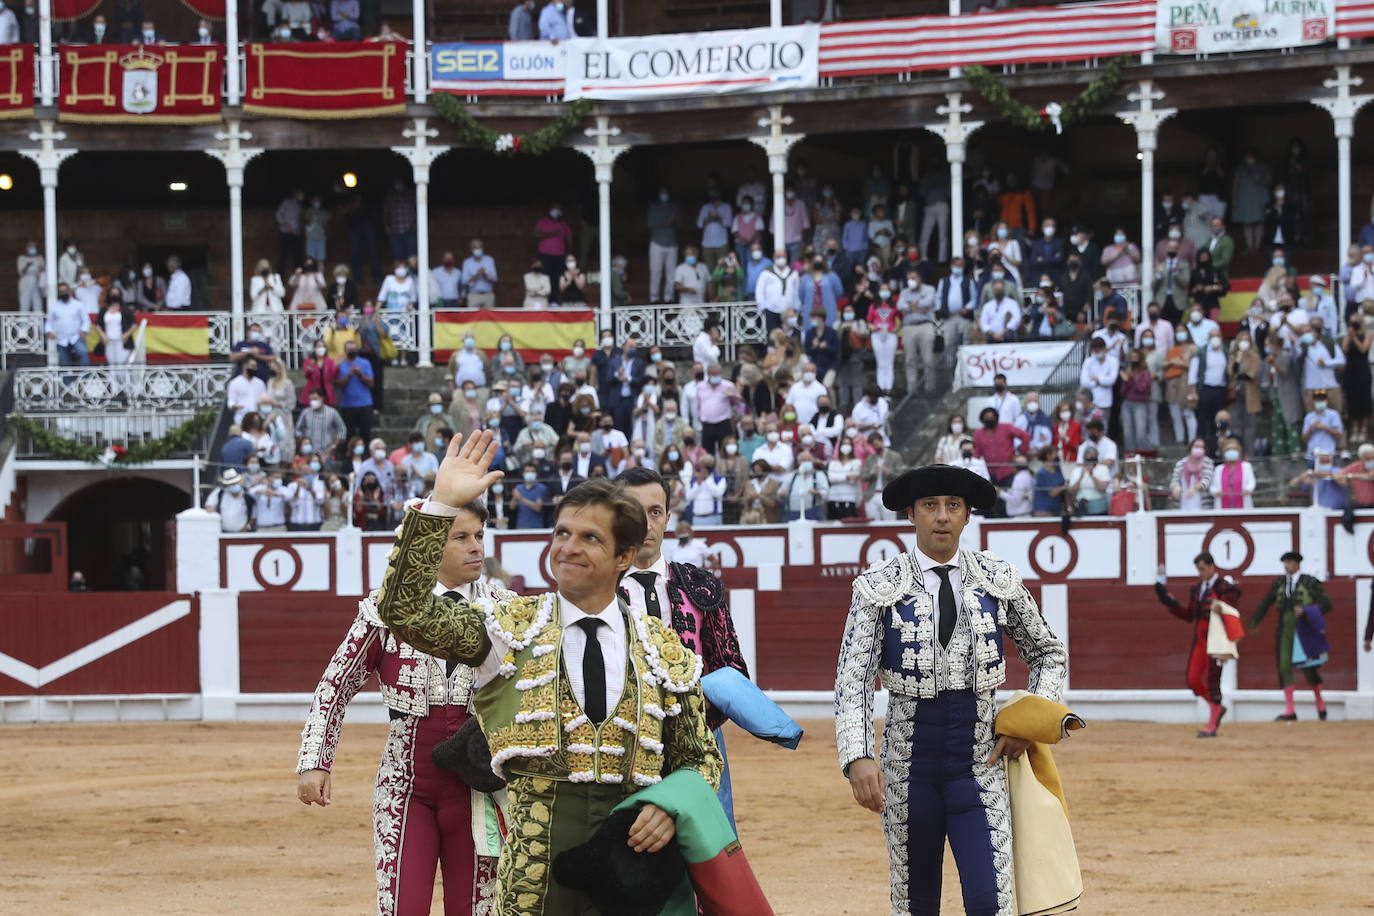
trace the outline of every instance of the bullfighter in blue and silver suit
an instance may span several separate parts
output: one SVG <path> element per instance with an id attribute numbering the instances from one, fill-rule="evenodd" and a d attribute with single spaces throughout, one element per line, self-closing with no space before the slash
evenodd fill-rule
<path id="1" fill-rule="evenodd" d="M 914 549 L 871 567 L 856 579 L 838 664 L 835 698 L 838 757 L 858 803 L 881 814 L 889 852 L 892 916 L 939 914 L 943 855 L 946 837 L 956 859 L 967 913 L 976 916 L 1015 916 L 1010 809 L 1003 757 L 1018 757 L 1030 743 L 994 734 L 995 693 L 1005 680 L 1004 633 L 1030 668 L 1029 691 L 1058 701 L 1065 677 L 1067 658 L 1063 643 L 1051 632 L 1015 567 L 987 553 L 959 549 L 959 539 L 973 509 L 986 510 L 996 502 L 996 491 L 989 482 L 966 469 L 937 465 L 909 471 L 894 481 L 882 493 L 885 507 L 908 516 L 918 532 Z M 890 695 L 881 751 L 874 762 L 873 692 L 878 678 Z"/>

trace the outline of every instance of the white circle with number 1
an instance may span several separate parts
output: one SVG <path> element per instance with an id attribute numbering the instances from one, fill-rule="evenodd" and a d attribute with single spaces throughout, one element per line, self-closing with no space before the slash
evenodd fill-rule
<path id="1" fill-rule="evenodd" d="M 1044 574 L 1051 575 L 1058 574 L 1066 571 L 1072 562 L 1073 548 L 1066 538 L 1060 535 L 1053 534 L 1041 537 L 1036 544 L 1034 552 L 1034 559 L 1039 568 Z"/>
<path id="2" fill-rule="evenodd" d="M 1223 530 L 1215 533 L 1206 546 L 1218 566 L 1225 569 L 1240 569 L 1248 563 L 1250 549 L 1248 541 L 1240 532 L 1233 530 Z"/>
<path id="3" fill-rule="evenodd" d="M 261 581 L 268 586 L 278 587 L 286 585 L 296 577 L 298 560 L 294 554 L 284 549 L 274 548 L 260 554 L 257 561 L 258 575 Z"/>
<path id="4" fill-rule="evenodd" d="M 905 552 L 904 546 L 897 540 L 890 538 L 880 538 L 869 543 L 866 547 L 862 561 L 866 566 L 884 562 L 901 553 Z"/>

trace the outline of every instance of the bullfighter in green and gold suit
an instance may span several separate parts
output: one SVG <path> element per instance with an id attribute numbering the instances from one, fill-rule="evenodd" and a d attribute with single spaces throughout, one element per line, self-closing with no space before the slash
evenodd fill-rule
<path id="1" fill-rule="evenodd" d="M 1286 573 L 1274 580 L 1269 590 L 1259 603 L 1250 622 L 1251 631 L 1257 628 L 1271 605 L 1277 605 L 1279 617 L 1276 632 L 1276 655 L 1279 683 L 1285 695 L 1285 713 L 1276 717 L 1276 721 L 1293 721 L 1297 719 L 1294 698 L 1293 658 L 1298 618 L 1305 613 L 1304 608 L 1316 606 L 1324 616 L 1330 614 L 1333 606 L 1320 581 L 1311 575 L 1299 572 L 1303 556 L 1295 551 L 1288 551 L 1281 557 Z M 1327 719 L 1327 712 L 1321 690 L 1322 679 L 1317 667 L 1303 667 L 1303 675 L 1314 693 L 1317 710 L 1321 719 Z"/>
<path id="2" fill-rule="evenodd" d="M 551 873 L 556 854 L 586 841 L 619 801 L 677 769 L 697 770 L 713 788 L 719 784 L 723 762 L 706 723 L 700 661 L 661 621 L 635 611 L 617 597 L 615 587 L 646 535 L 643 508 L 608 482 L 590 481 L 574 489 L 559 503 L 549 560 L 559 591 L 497 603 L 483 599 L 470 603 L 434 595 L 434 581 L 455 509 L 481 495 L 501 474 L 487 471 L 495 448 L 487 431 L 460 446 L 456 440 L 442 463 L 431 499 L 406 514 L 377 601 L 378 615 L 399 638 L 427 653 L 475 667 L 480 685 L 473 707 L 491 746 L 493 769 L 509 781 L 510 821 L 498 869 L 497 916 L 580 916 L 593 911 L 586 896 L 558 885 Z M 673 819 L 653 805 L 645 805 L 629 836 L 637 850 L 657 851 L 675 835 Z"/>

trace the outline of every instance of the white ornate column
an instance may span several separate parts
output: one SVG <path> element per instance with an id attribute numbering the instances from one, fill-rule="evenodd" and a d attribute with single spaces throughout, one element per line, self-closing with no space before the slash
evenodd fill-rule
<path id="1" fill-rule="evenodd" d="M 40 143 L 39 149 L 18 150 L 20 154 L 36 163 L 40 170 L 40 181 L 43 193 L 44 239 L 44 255 L 46 267 L 46 302 L 50 303 L 56 299 L 58 250 L 56 193 L 60 167 L 63 161 L 79 151 L 71 148 L 59 148 L 55 145 L 66 138 L 65 133 L 55 129 L 55 121 L 43 120 L 40 124 L 40 130 L 29 134 L 30 140 Z"/>
<path id="2" fill-rule="evenodd" d="M 927 125 L 927 129 L 941 137 L 945 144 L 950 176 L 951 210 L 949 232 L 951 258 L 955 256 L 962 256 L 964 231 L 963 166 L 966 160 L 966 144 L 969 136 L 984 125 L 983 121 L 964 121 L 961 116 L 971 111 L 973 106 L 961 102 L 961 93 L 948 93 L 947 104 L 936 108 L 937 113 L 948 116 L 946 121 Z"/>
<path id="3" fill-rule="evenodd" d="M 240 142 L 252 139 L 252 134 L 240 129 L 240 123 L 236 118 L 227 122 L 228 131 L 217 131 L 214 137 L 225 146 L 208 148 L 205 152 L 222 163 L 225 169 L 230 199 L 230 223 L 231 319 L 232 331 L 231 340 L 240 340 L 245 338 L 245 317 L 242 199 L 245 170 L 248 162 L 263 152 L 262 148 L 243 147 Z"/>
<path id="4" fill-rule="evenodd" d="M 411 46 L 413 98 L 416 104 L 426 103 L 429 72 L 428 71 L 428 54 L 426 30 L 426 0 L 412 0 L 413 36 Z"/>
<path id="5" fill-rule="evenodd" d="M 231 106 L 240 105 L 241 97 L 240 70 L 241 52 L 239 43 L 238 0 L 226 0 L 225 22 L 226 28 L 226 54 L 225 58 L 226 90 L 226 105 Z"/>
<path id="6" fill-rule="evenodd" d="M 413 145 L 392 147 L 393 151 L 405 157 L 412 166 L 415 187 L 418 273 L 416 279 L 418 307 L 417 323 L 418 365 L 425 368 L 432 365 L 432 345 L 431 304 L 429 294 L 430 268 L 428 188 L 431 166 L 436 159 L 448 151 L 449 147 L 429 144 L 428 140 L 439 135 L 437 130 L 426 128 L 426 118 L 414 118 L 415 127 L 403 130 L 401 135 L 413 141 Z"/>
<path id="7" fill-rule="evenodd" d="M 769 116 L 758 121 L 758 126 L 768 129 L 769 134 L 748 138 L 754 143 L 764 149 L 768 157 L 769 170 L 772 178 L 773 200 L 773 221 L 774 249 L 781 248 L 785 246 L 785 179 L 788 163 L 788 154 L 791 147 L 804 138 L 804 133 L 783 133 L 783 128 L 792 124 L 794 119 L 790 116 L 784 116 L 782 106 L 769 106 Z"/>
<path id="8" fill-rule="evenodd" d="M 1164 98 L 1164 92 L 1153 89 L 1151 80 L 1141 80 L 1139 91 L 1128 94 L 1128 100 L 1140 104 L 1138 109 L 1121 113 L 1122 119 L 1133 126 L 1136 132 L 1141 171 L 1141 282 L 1139 310 L 1142 314 L 1147 307 L 1153 296 L 1154 265 L 1154 154 L 1157 147 L 1158 132 L 1164 121 L 1176 113 L 1178 109 L 1154 107 L 1154 103 Z"/>
<path id="9" fill-rule="evenodd" d="M 592 161 L 595 169 L 595 177 L 598 187 L 598 237 L 600 282 L 599 287 L 599 330 L 613 329 L 611 309 L 611 216 L 610 195 L 614 163 L 619 156 L 631 147 L 624 144 L 611 144 L 610 139 L 620 134 L 620 128 L 611 126 L 607 117 L 597 116 L 597 127 L 584 129 L 585 136 L 595 139 L 595 145 L 580 145 L 575 148 Z"/>
<path id="10" fill-rule="evenodd" d="M 56 59 L 53 54 L 53 45 L 51 37 L 52 11 L 52 0 L 39 0 L 38 5 L 40 24 L 38 56 L 36 62 L 38 70 L 38 92 L 40 105 L 47 106 L 54 104 L 54 97 L 56 90 Z"/>
<path id="11" fill-rule="evenodd" d="M 1374 99 L 1374 95 L 1352 95 L 1350 90 L 1363 84 L 1363 78 L 1351 76 L 1351 66 L 1336 66 L 1336 78 L 1323 81 L 1325 88 L 1337 90 L 1337 96 L 1315 98 L 1311 100 L 1330 114 L 1333 119 L 1338 155 L 1338 253 L 1333 263 L 1344 263 L 1346 252 L 1351 244 L 1352 226 L 1351 144 L 1355 117 L 1360 109 Z"/>

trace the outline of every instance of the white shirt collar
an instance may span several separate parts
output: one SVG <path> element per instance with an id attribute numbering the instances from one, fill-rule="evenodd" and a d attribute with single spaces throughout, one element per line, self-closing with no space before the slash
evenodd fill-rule
<path id="1" fill-rule="evenodd" d="M 470 599 L 473 597 L 474 583 L 470 583 L 450 589 L 437 580 L 432 593 L 438 596 L 444 596 L 450 591 L 454 591 L 458 593 L 465 599 Z"/>
<path id="2" fill-rule="evenodd" d="M 938 567 L 949 565 L 958 570 L 960 566 L 958 550 L 949 561 L 943 562 L 932 559 L 921 551 L 919 547 L 913 546 L 910 552 L 922 574 L 933 570 Z"/>
<path id="3" fill-rule="evenodd" d="M 1209 588 L 1213 587 L 1219 578 L 1219 573 L 1214 573 L 1214 575 L 1207 580 L 1204 584 L 1205 587 Z"/>
<path id="4" fill-rule="evenodd" d="M 626 574 L 628 576 L 643 572 L 652 572 L 666 580 L 668 574 L 666 558 L 661 551 L 656 561 L 648 567 L 644 567 L 632 566 Z"/>
<path id="5" fill-rule="evenodd" d="M 623 633 L 625 629 L 624 616 L 620 613 L 618 599 L 614 598 L 597 614 L 588 614 L 566 597 L 559 593 L 559 606 L 560 624 L 565 630 L 583 618 L 595 617 L 608 625 L 612 633 L 619 635 Z"/>

